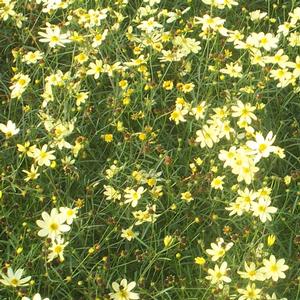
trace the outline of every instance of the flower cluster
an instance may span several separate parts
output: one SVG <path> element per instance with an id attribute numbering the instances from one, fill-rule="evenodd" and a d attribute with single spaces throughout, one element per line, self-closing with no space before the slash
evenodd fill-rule
<path id="1" fill-rule="evenodd" d="M 46 212 L 42 213 L 42 220 L 36 220 L 37 225 L 41 228 L 37 234 L 41 237 L 46 237 L 51 239 L 51 246 L 49 247 L 48 262 L 50 262 L 56 258 L 58 258 L 62 263 L 64 260 L 64 249 L 68 244 L 68 242 L 64 242 L 62 235 L 70 230 L 70 226 L 73 222 L 76 217 L 78 208 L 60 207 L 59 211 L 55 208 L 52 209 L 50 215 Z"/>

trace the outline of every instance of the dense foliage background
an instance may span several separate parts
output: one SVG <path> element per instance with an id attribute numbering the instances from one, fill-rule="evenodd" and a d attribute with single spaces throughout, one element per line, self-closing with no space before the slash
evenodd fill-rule
<path id="1" fill-rule="evenodd" d="M 0 222 L 0 262 L 4 276 L 10 266 L 14 271 L 21 267 L 31 279 L 28 286 L 0 286 L 0 299 L 18 299 L 38 293 L 50 299 L 110 299 L 111 284 L 124 278 L 137 283 L 135 290 L 141 299 L 300 299 L 299 277 L 300 239 L 299 227 L 300 131 L 299 73 L 300 65 L 300 30 L 300 1 L 278 1 L 270 0 L 217 2 L 206 0 L 91 1 L 1 0 L 0 5 L 1 26 L 0 41 L 0 120 L 2 124 L 0 142 L 1 187 Z M 220 151 L 235 147 L 251 162 L 258 154 L 246 154 L 247 141 L 254 141 L 259 131 L 264 138 L 271 130 L 276 137 L 269 155 L 254 163 L 259 169 L 249 180 L 241 179 L 219 157 Z M 69 241 L 64 250 L 64 262 L 57 257 L 49 262 L 52 238 L 39 236 L 38 220 L 43 220 L 42 213 L 61 207 L 72 208 L 76 214 L 68 232 L 63 233 L 64 241 Z M 272 254 L 289 266 L 285 279 L 256 281 L 256 287 L 263 290 L 258 298 L 242 298 L 240 290 L 253 283 L 236 273 L 244 269 L 244 263 L 255 262 L 259 269 Z M 240 215 L 229 215 L 228 208 L 246 188 L 256 192 L 265 187 L 270 188 L 272 207 L 279 208 L 266 223 L 245 208 Z M 219 285 L 206 278 L 208 270 L 227 261 L 231 282 Z M 206 252 L 219 237 L 234 245 L 216 261 Z M 252 36 L 254 43 L 242 44 L 251 34 L 262 32 L 279 38 L 270 49 Z M 233 116 L 239 101 L 252 107 L 256 117 L 245 123 L 242 111 L 240 117 Z M 215 131 L 204 138 L 204 147 L 198 138 L 205 125 Z M 42 163 L 45 157 L 38 151 L 44 146 L 56 157 Z M 52 30 L 59 29 L 58 39 L 41 40 Z M 20 131 L 11 134 L 6 131 L 10 119 Z M 28 178 L 32 165 L 39 175 Z M 267 15 L 256 17 L 250 13 L 257 10 Z M 219 185 L 214 181 L 219 175 L 225 183 Z M 281 48 L 283 52 L 276 63 L 275 55 Z M 145 190 L 139 195 L 133 195 L 140 186 Z M 26 55 L 40 50 L 40 57 Z M 282 68 L 284 74 L 271 73 Z M 205 15 L 220 19 L 206 20 Z M 198 107 L 199 117 L 192 109 Z M 133 202 L 134 197 L 138 198 L 136 207 Z"/>

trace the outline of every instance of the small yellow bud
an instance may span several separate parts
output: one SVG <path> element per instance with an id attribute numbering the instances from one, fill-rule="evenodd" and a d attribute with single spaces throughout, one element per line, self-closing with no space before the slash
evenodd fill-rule
<path id="1" fill-rule="evenodd" d="M 165 235 L 164 242 L 164 246 L 167 248 L 168 247 L 173 243 L 174 239 L 171 235 L 167 235 L 166 237 Z"/>
<path id="2" fill-rule="evenodd" d="M 125 97 L 123 100 L 123 105 L 129 105 L 131 100 L 130 99 L 129 97 Z"/>
<path id="3" fill-rule="evenodd" d="M 274 245 L 272 244 L 274 244 L 276 240 L 276 236 L 274 235 L 269 235 L 267 239 L 267 245 L 270 247 Z"/>
<path id="4" fill-rule="evenodd" d="M 239 186 L 236 184 L 232 186 L 231 189 L 234 193 L 235 192 L 237 191 Z"/>
<path id="5" fill-rule="evenodd" d="M 156 183 L 156 179 L 154 178 L 150 178 L 147 180 L 147 184 L 151 187 L 153 187 Z"/>
<path id="6" fill-rule="evenodd" d="M 217 166 L 213 166 L 212 165 L 211 170 L 213 173 L 217 173 L 218 171 L 218 167 Z"/>
<path id="7" fill-rule="evenodd" d="M 284 182 L 287 186 L 288 185 L 291 183 L 291 176 L 288 176 L 288 175 L 284 177 Z"/>
<path id="8" fill-rule="evenodd" d="M 194 222 L 196 223 L 200 223 L 200 218 L 199 217 L 195 217 Z"/>
<path id="9" fill-rule="evenodd" d="M 188 190 L 187 192 L 185 192 L 181 193 L 181 199 L 188 203 L 192 201 L 194 199 L 192 195 Z"/>
<path id="10" fill-rule="evenodd" d="M 198 158 L 195 159 L 196 164 L 199 166 L 203 164 L 203 160 L 202 159 L 198 157 Z"/>
<path id="11" fill-rule="evenodd" d="M 194 260 L 196 264 L 200 265 L 204 265 L 206 261 L 204 257 L 196 257 Z"/>
<path id="12" fill-rule="evenodd" d="M 17 248 L 16 252 L 18 256 L 23 250 L 23 247 L 18 247 L 20 248 Z"/>
<path id="13" fill-rule="evenodd" d="M 172 204 L 170 208 L 172 209 L 170 210 L 176 210 L 177 209 L 177 205 L 175 204 L 176 203 Z"/>
<path id="14" fill-rule="evenodd" d="M 138 136 L 139 140 L 143 141 L 146 140 L 147 137 L 145 133 L 140 133 Z"/>
<path id="15" fill-rule="evenodd" d="M 94 253 L 95 252 L 95 248 L 94 247 L 90 247 L 92 248 L 89 248 L 88 252 L 90 255 Z"/>
<path id="16" fill-rule="evenodd" d="M 219 218 L 217 214 L 213 214 L 211 217 L 213 221 L 215 221 Z"/>

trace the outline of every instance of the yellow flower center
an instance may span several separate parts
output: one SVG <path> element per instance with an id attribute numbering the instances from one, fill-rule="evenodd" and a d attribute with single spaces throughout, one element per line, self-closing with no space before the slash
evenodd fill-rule
<path id="1" fill-rule="evenodd" d="M 16 286 L 20 285 L 19 284 L 19 280 L 18 279 L 14 277 L 14 279 L 13 277 L 10 281 L 11 285 Z"/>
<path id="2" fill-rule="evenodd" d="M 71 217 L 72 215 L 73 217 L 74 211 L 72 209 L 67 210 L 67 214 L 66 212 L 67 216 Z"/>
<path id="3" fill-rule="evenodd" d="M 59 40 L 58 36 L 52 36 L 50 40 L 51 40 L 51 42 L 57 43 Z"/>
<path id="4" fill-rule="evenodd" d="M 261 205 L 258 207 L 258 211 L 262 213 L 264 213 L 266 211 L 266 207 Z"/>
<path id="5" fill-rule="evenodd" d="M 243 108 L 242 113 L 242 114 L 244 117 L 248 115 L 249 114 L 249 110 L 247 108 Z"/>
<path id="6" fill-rule="evenodd" d="M 139 198 L 139 194 L 137 192 L 133 192 L 132 195 L 133 200 L 138 200 Z"/>
<path id="7" fill-rule="evenodd" d="M 285 71 L 283 70 L 279 70 L 278 73 L 278 77 L 281 78 L 285 76 Z"/>
<path id="8" fill-rule="evenodd" d="M 50 228 L 53 232 L 54 231 L 58 230 L 59 226 L 57 223 L 52 223 L 50 224 Z"/>
<path id="9" fill-rule="evenodd" d="M 178 111 L 174 111 L 173 113 L 172 111 L 172 119 L 176 120 L 177 119 L 180 117 L 180 113 Z"/>
<path id="10" fill-rule="evenodd" d="M 247 292 L 247 297 L 251 299 L 255 299 L 256 295 L 254 291 L 252 290 L 251 290 Z"/>
<path id="11" fill-rule="evenodd" d="M 47 156 L 47 152 L 43 151 L 41 151 L 40 154 L 40 158 L 45 159 Z"/>
<path id="12" fill-rule="evenodd" d="M 215 185 L 221 185 L 222 183 L 223 182 L 219 179 L 215 179 L 214 182 Z"/>
<path id="13" fill-rule="evenodd" d="M 251 198 L 248 196 L 247 195 L 244 199 L 245 202 L 247 203 L 251 203 Z"/>
<path id="14" fill-rule="evenodd" d="M 228 158 L 230 159 L 234 158 L 235 154 L 234 152 L 228 152 L 227 157 Z"/>
<path id="15" fill-rule="evenodd" d="M 121 290 L 118 292 L 118 296 L 120 296 L 120 299 L 123 300 L 127 300 L 128 298 L 128 292 L 125 290 Z"/>
<path id="16" fill-rule="evenodd" d="M 260 43 L 264 45 L 267 44 L 267 39 L 268 38 L 264 37 L 260 40 Z"/>
<path id="17" fill-rule="evenodd" d="M 250 168 L 246 167 L 244 168 L 243 169 L 243 173 L 245 174 L 249 174 L 250 172 Z"/>
<path id="18" fill-rule="evenodd" d="M 273 266 L 272 264 L 270 268 L 271 272 L 278 272 L 278 268 L 276 264 L 273 264 Z"/>
<path id="19" fill-rule="evenodd" d="M 53 250 L 56 254 L 58 254 L 62 252 L 63 248 L 61 245 L 56 245 Z"/>
<path id="20" fill-rule="evenodd" d="M 24 86 L 26 83 L 25 79 L 19 79 L 18 82 L 19 85 Z"/>
<path id="21" fill-rule="evenodd" d="M 97 65 L 95 69 L 96 73 L 100 73 L 102 71 L 102 67 L 98 66 Z"/>
<path id="22" fill-rule="evenodd" d="M 274 58 L 275 61 L 279 62 L 281 60 L 281 56 L 279 55 L 275 55 Z"/>
<path id="23" fill-rule="evenodd" d="M 267 149 L 267 145 L 265 144 L 260 144 L 258 148 L 259 152 L 262 153 Z"/>
<path id="24" fill-rule="evenodd" d="M 8 138 L 12 137 L 13 135 L 12 131 L 9 131 L 5 133 L 5 136 Z"/>

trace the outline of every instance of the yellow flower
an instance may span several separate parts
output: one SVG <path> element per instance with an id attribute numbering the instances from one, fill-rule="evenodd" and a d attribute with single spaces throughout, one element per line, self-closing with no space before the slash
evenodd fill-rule
<path id="1" fill-rule="evenodd" d="M 30 171 L 24 170 L 21 171 L 23 172 L 28 176 L 23 180 L 26 182 L 31 181 L 29 180 L 34 180 L 38 178 L 40 174 L 38 172 L 38 167 L 36 167 L 33 165 L 31 165 Z"/>
<path id="2" fill-rule="evenodd" d="M 105 142 L 109 143 L 113 141 L 113 135 L 111 134 L 106 134 L 101 137 L 103 138 Z"/>
<path id="3" fill-rule="evenodd" d="M 226 64 L 226 68 L 221 69 L 220 72 L 229 75 L 229 76 L 234 78 L 238 78 L 242 77 L 242 67 L 239 63 L 235 63 L 235 65 L 232 61 L 230 64 Z"/>
<path id="4" fill-rule="evenodd" d="M 211 249 L 206 249 L 206 253 L 212 256 L 212 261 L 216 261 L 220 258 L 222 258 L 226 253 L 226 252 L 230 250 L 233 245 L 233 243 L 231 242 L 227 244 L 224 243 L 224 239 L 222 238 L 217 238 L 216 242 L 218 243 L 211 243 Z"/>
<path id="5" fill-rule="evenodd" d="M 66 222 L 68 225 L 72 224 L 74 219 L 77 217 L 76 215 L 78 211 L 78 208 L 77 207 L 73 208 L 65 207 L 60 207 L 60 209 L 59 209 L 61 213 L 65 216 Z"/>
<path id="6" fill-rule="evenodd" d="M 202 165 L 203 164 L 203 160 L 199 157 L 195 158 L 195 161 L 198 166 Z"/>
<path id="7" fill-rule="evenodd" d="M 167 80 L 169 81 L 164 81 L 163 84 L 163 88 L 167 90 L 171 90 L 173 87 L 174 86 L 173 81 Z"/>
<path id="8" fill-rule="evenodd" d="M 139 295 L 136 293 L 131 291 L 135 288 L 136 284 L 134 281 L 129 283 L 128 282 L 126 279 L 122 279 L 119 285 L 117 282 L 113 282 L 112 285 L 114 292 L 109 294 L 111 299 L 116 300 L 124 300 L 139 299 Z"/>
<path id="9" fill-rule="evenodd" d="M 142 132 L 138 134 L 138 136 L 139 140 L 143 141 L 146 140 L 147 136 L 145 133 Z"/>
<path id="10" fill-rule="evenodd" d="M 85 103 L 88 97 L 89 93 L 87 92 L 81 92 L 77 94 L 76 97 L 76 106 L 80 106 L 80 105 Z"/>
<path id="11" fill-rule="evenodd" d="M 191 92 L 194 88 L 196 86 L 192 83 L 186 83 L 188 84 L 183 84 L 181 90 L 182 92 L 186 93 Z"/>
<path id="12" fill-rule="evenodd" d="M 80 64 L 82 64 L 86 62 L 87 60 L 88 62 L 88 56 L 84 53 L 82 52 L 80 53 L 74 57 L 74 60 Z"/>
<path id="13" fill-rule="evenodd" d="M 34 52 L 30 51 L 26 54 L 24 56 L 22 60 L 24 62 L 28 64 L 35 64 L 37 61 L 42 59 L 43 57 L 43 53 L 37 50 L 37 51 Z"/>
<path id="14" fill-rule="evenodd" d="M 135 238 L 138 234 L 139 233 L 137 233 L 132 230 L 133 226 L 130 226 L 130 227 L 126 229 L 122 229 L 122 232 L 121 237 L 127 239 L 129 241 L 130 241 Z"/>
<path id="15" fill-rule="evenodd" d="M 94 62 L 89 64 L 89 70 L 85 73 L 88 75 L 94 75 L 94 79 L 98 79 L 100 75 L 103 71 L 103 64 L 102 60 L 97 60 Z"/>
<path id="16" fill-rule="evenodd" d="M 181 199 L 187 202 L 188 203 L 192 201 L 193 200 L 195 199 L 193 198 L 192 194 L 188 191 L 186 192 L 181 193 Z"/>
<path id="17" fill-rule="evenodd" d="M 147 184 L 151 187 L 153 187 L 156 183 L 157 182 L 156 178 L 150 178 L 147 180 Z"/>
<path id="18" fill-rule="evenodd" d="M 62 234 L 62 232 L 66 232 L 70 230 L 70 226 L 65 224 L 66 219 L 64 215 L 57 212 L 59 211 L 55 208 L 54 207 L 51 211 L 50 215 L 46 212 L 42 212 L 42 219 L 44 220 L 38 220 L 36 221 L 37 225 L 41 228 L 37 234 L 41 237 L 48 237 L 52 239 L 50 240 L 54 240 Z"/>
<path id="19" fill-rule="evenodd" d="M 64 252 L 64 248 L 68 245 L 68 242 L 64 243 L 64 240 L 61 238 L 59 238 L 55 240 L 57 241 L 52 241 L 52 244 L 50 248 L 49 247 L 50 252 L 48 255 L 48 260 L 46 261 L 50 262 L 54 260 L 54 259 L 58 257 L 61 263 L 62 262 L 64 261 L 64 255 L 63 257 Z"/>
<path id="20" fill-rule="evenodd" d="M 206 261 L 204 257 L 196 257 L 194 260 L 196 264 L 200 265 L 204 265 Z"/>
<path id="21" fill-rule="evenodd" d="M 16 127 L 16 124 L 9 120 L 6 125 L 1 123 L 0 126 L 0 131 L 5 134 L 5 136 L 7 139 L 19 133 L 20 130 Z"/>
<path id="22" fill-rule="evenodd" d="M 211 187 L 215 189 L 223 190 L 223 185 L 224 183 L 223 178 L 224 180 L 225 176 L 217 176 L 217 177 L 213 179 L 211 183 Z"/>
<path id="23" fill-rule="evenodd" d="M 141 186 L 136 190 L 130 188 L 126 188 L 125 191 L 125 196 L 123 196 L 127 199 L 124 202 L 125 204 L 130 202 L 132 207 L 136 207 L 142 195 L 146 190 Z"/>
<path id="24" fill-rule="evenodd" d="M 31 278 L 31 276 L 26 277 L 22 279 L 22 274 L 23 276 L 24 270 L 22 269 L 18 269 L 15 273 L 12 268 L 9 267 L 7 271 L 7 275 L 1 274 L 2 279 L 0 279 L 0 283 L 4 284 L 6 286 L 18 287 L 19 286 L 27 286 Z"/>
<path id="25" fill-rule="evenodd" d="M 263 259 L 264 268 L 263 266 L 261 269 L 261 270 L 264 274 L 265 272 L 266 279 L 268 279 L 272 278 L 273 281 L 278 281 L 279 278 L 285 278 L 286 276 L 284 273 L 284 271 L 288 270 L 290 268 L 286 265 L 285 264 L 285 260 L 283 259 L 276 260 L 275 256 L 273 255 L 271 255 L 269 259 Z"/>
<path id="26" fill-rule="evenodd" d="M 221 288 L 223 287 L 223 282 L 228 283 L 232 282 L 231 281 L 231 278 L 227 276 L 229 269 L 228 267 L 227 269 L 227 262 L 224 261 L 220 266 L 216 265 L 215 264 L 214 269 L 208 269 L 208 273 L 209 275 L 205 277 L 206 279 L 211 281 L 212 284 L 218 284 L 218 287 Z"/>
<path id="27" fill-rule="evenodd" d="M 261 289 L 256 289 L 256 285 L 254 283 L 252 284 L 248 284 L 246 288 L 247 289 L 238 289 L 238 292 L 243 295 L 238 298 L 240 300 L 250 300 L 261 299 L 261 294 L 260 296 Z"/>
<path id="28" fill-rule="evenodd" d="M 30 147 L 30 142 L 25 142 L 24 145 L 20 144 L 17 144 L 18 151 L 28 156 L 29 157 L 33 157 L 34 150 L 36 147 L 35 145 L 31 146 Z"/>
<path id="29" fill-rule="evenodd" d="M 55 25 L 51 25 L 48 23 L 49 24 L 45 29 L 46 32 L 38 32 L 38 33 L 42 38 L 38 41 L 45 43 L 49 43 L 49 47 L 53 47 L 60 46 L 65 47 L 65 45 L 63 44 L 70 43 L 69 36 L 69 34 L 68 33 L 64 34 L 62 34 L 60 29 L 59 27 Z"/>
<path id="30" fill-rule="evenodd" d="M 206 103 L 207 102 L 203 101 L 201 103 L 196 106 L 197 107 L 192 108 L 192 112 L 191 113 L 195 118 L 196 120 L 203 119 L 204 119 L 204 115 L 206 108 Z"/>
<path id="31" fill-rule="evenodd" d="M 218 138 L 219 133 L 219 129 L 218 129 L 213 126 L 208 127 L 207 125 L 204 125 L 202 129 L 196 131 L 196 135 L 197 135 L 195 142 L 200 143 L 200 147 L 203 148 L 206 146 L 210 148 L 212 148 L 214 144 L 215 143 L 219 142 L 219 136 Z"/>
<path id="32" fill-rule="evenodd" d="M 248 279 L 252 281 L 257 281 L 255 280 L 261 281 L 265 280 L 265 276 L 264 275 L 259 268 L 259 270 L 256 269 L 256 267 L 255 263 L 252 262 L 248 265 L 246 261 L 244 264 L 244 267 L 245 271 L 238 271 L 238 273 L 241 277 L 242 278 Z"/>
<path id="33" fill-rule="evenodd" d="M 126 80 L 122 80 L 118 82 L 120 83 L 118 84 L 120 88 L 121 86 L 121 90 L 122 88 L 123 90 L 127 88 L 128 84 L 128 81 Z"/>
<path id="34" fill-rule="evenodd" d="M 44 144 L 41 149 L 36 148 L 35 150 L 34 148 L 33 156 L 35 160 L 39 166 L 43 166 L 44 165 L 48 167 L 50 166 L 52 160 L 55 160 L 56 157 L 53 155 L 54 151 L 55 150 L 47 151 L 48 145 L 46 144 Z"/>

